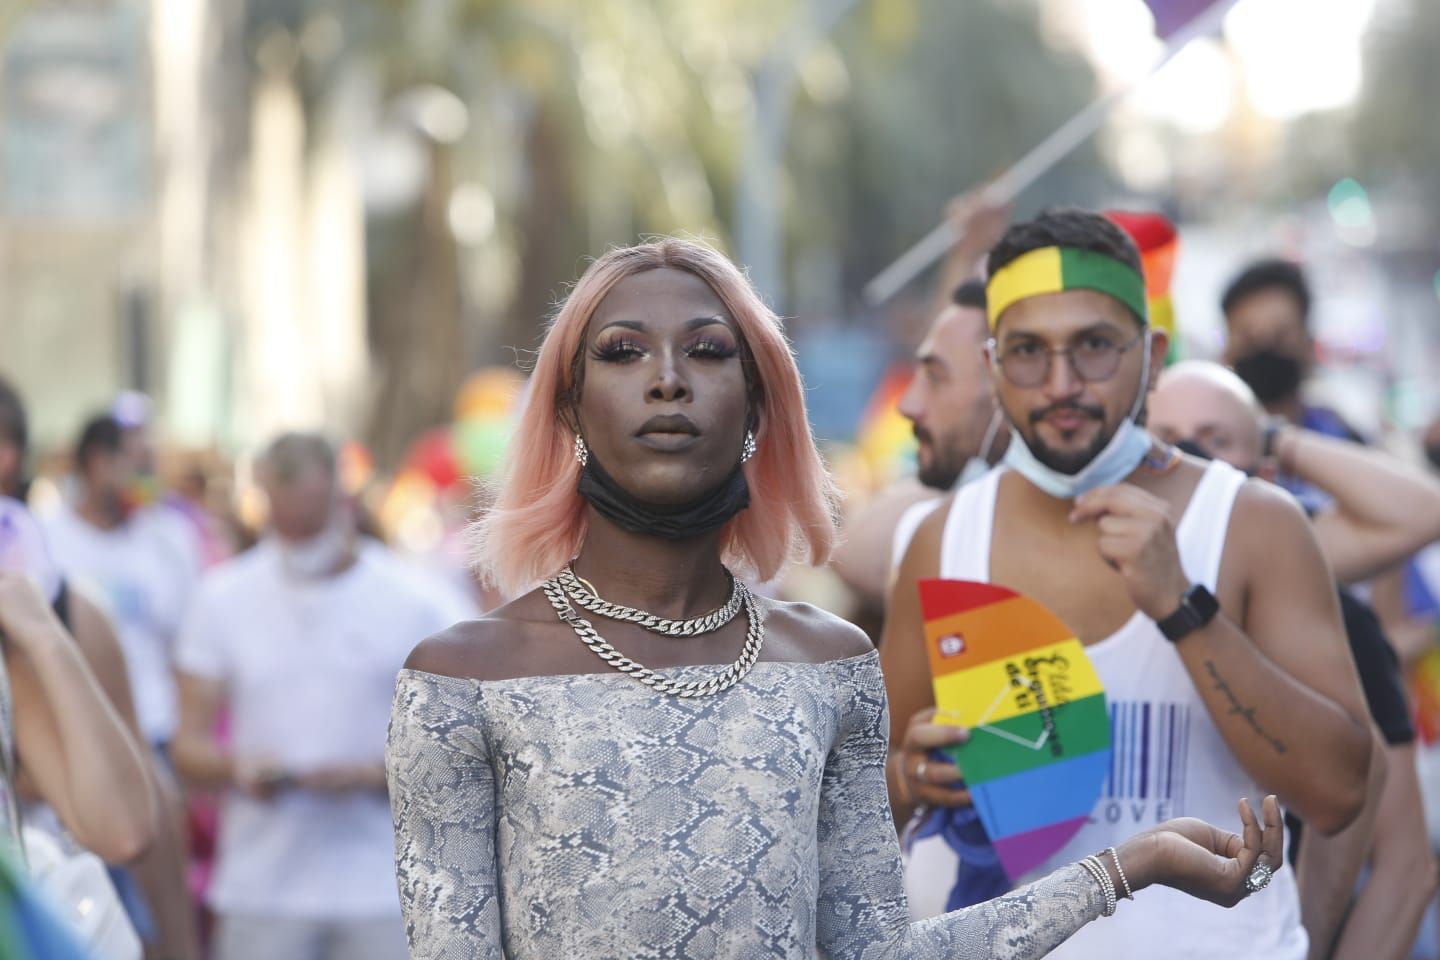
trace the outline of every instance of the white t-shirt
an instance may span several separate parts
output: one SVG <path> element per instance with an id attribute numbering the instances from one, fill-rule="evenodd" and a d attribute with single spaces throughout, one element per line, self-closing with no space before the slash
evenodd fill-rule
<path id="1" fill-rule="evenodd" d="M 172 646 L 200 568 L 194 541 L 172 519 L 153 507 L 141 511 L 117 528 L 105 530 L 88 523 L 68 505 L 41 519 L 55 561 L 68 579 L 95 592 L 113 620 L 128 671 L 141 733 L 153 743 L 167 742 L 173 735 L 177 718 L 176 696 L 171 661 Z"/>
<path id="2" fill-rule="evenodd" d="M 186 619 L 175 658 L 180 671 L 221 681 L 226 689 L 234 754 L 269 759 L 296 773 L 336 765 L 381 764 L 397 673 L 415 644 L 463 616 L 381 546 L 367 543 L 355 565 L 338 576 L 314 581 L 294 581 L 285 574 L 277 546 L 266 541 L 206 574 Z M 231 790 L 223 802 L 216 870 L 208 901 L 217 911 L 326 919 L 362 918 L 398 914 L 392 824 L 387 798 L 381 791 L 336 795 L 290 789 L 265 802 Z"/>

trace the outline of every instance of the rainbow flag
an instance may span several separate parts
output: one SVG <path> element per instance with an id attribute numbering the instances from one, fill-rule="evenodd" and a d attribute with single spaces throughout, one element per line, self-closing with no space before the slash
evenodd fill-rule
<path id="1" fill-rule="evenodd" d="M 1431 646 L 1410 669 L 1409 684 L 1417 730 L 1422 743 L 1432 745 L 1440 741 L 1440 647 Z"/>
<path id="2" fill-rule="evenodd" d="M 1181 357 L 1180 340 L 1171 289 L 1175 265 L 1179 248 L 1178 232 L 1170 220 L 1160 213 L 1111 210 L 1102 214 L 1124 230 L 1136 244 L 1141 255 L 1143 273 L 1145 278 L 1147 303 L 1152 326 L 1166 331 L 1170 339 L 1170 347 L 1166 363 L 1174 363 Z"/>
<path id="3" fill-rule="evenodd" d="M 1163 40 L 1167 41 L 1202 14 L 1226 0 L 1145 0 L 1146 4 L 1155 20 L 1156 34 Z"/>
<path id="4" fill-rule="evenodd" d="M 899 403 L 916 373 L 911 364 L 895 363 L 888 368 L 866 404 L 857 432 L 857 447 L 880 487 L 912 470 L 917 445 L 913 433 L 913 424 L 898 411 Z"/>
<path id="5" fill-rule="evenodd" d="M 996 585 L 956 580 L 923 580 L 918 583 L 924 619 L 924 636 L 934 689 L 938 721 L 970 728 L 970 740 L 947 751 L 959 766 L 998 859 L 1012 882 L 1044 863 L 1086 823 L 1099 796 L 1111 763 L 1111 727 L 1103 686 L 1079 640 L 1055 615 L 1033 600 Z"/>

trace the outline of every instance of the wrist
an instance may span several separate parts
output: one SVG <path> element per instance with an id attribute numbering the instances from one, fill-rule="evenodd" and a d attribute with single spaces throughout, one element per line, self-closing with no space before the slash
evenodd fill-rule
<path id="1" fill-rule="evenodd" d="M 1165 590 L 1157 594 L 1157 599 L 1151 602 L 1148 609 L 1142 607 L 1142 612 L 1157 623 L 1175 614 L 1184 602 L 1185 597 L 1191 586 L 1190 582 L 1179 570 L 1168 580 L 1168 585 Z"/>
<path id="2" fill-rule="evenodd" d="M 1131 890 L 1137 892 L 1158 882 L 1163 873 L 1163 852 L 1154 833 L 1141 833 L 1116 846 L 1116 854 L 1120 861 Z M 1112 873 L 1112 878 L 1116 883 L 1117 891 L 1123 889 L 1118 874 L 1109 856 L 1099 858 Z"/>
<path id="3" fill-rule="evenodd" d="M 1296 448 L 1304 433 L 1303 429 L 1288 423 L 1282 423 L 1277 428 L 1274 439 L 1273 454 L 1276 465 L 1282 474 L 1291 475 L 1298 475 L 1297 465 Z"/>

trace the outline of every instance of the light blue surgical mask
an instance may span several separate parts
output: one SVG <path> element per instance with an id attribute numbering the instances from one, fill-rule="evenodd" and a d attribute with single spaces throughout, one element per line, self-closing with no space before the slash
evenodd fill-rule
<path id="1" fill-rule="evenodd" d="M 1074 474 L 1063 473 L 1039 461 L 1017 430 L 1008 448 L 1003 462 L 1045 493 L 1058 499 L 1071 500 L 1090 490 L 1121 482 L 1139 467 L 1152 448 L 1153 440 L 1146 430 L 1135 422 L 1143 406 L 1150 379 L 1151 332 L 1147 329 L 1143 349 L 1143 368 L 1139 388 L 1130 413 L 1104 448 L 1087 464 Z"/>

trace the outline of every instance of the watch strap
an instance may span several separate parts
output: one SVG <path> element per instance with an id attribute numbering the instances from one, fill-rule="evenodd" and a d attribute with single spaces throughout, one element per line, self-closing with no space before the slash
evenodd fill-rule
<path id="1" fill-rule="evenodd" d="M 1158 627 L 1167 640 L 1174 643 L 1211 622 L 1219 611 L 1219 604 L 1211 592 L 1202 584 L 1192 584 L 1182 597 L 1178 609 L 1168 617 L 1156 622 Z"/>

